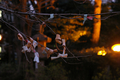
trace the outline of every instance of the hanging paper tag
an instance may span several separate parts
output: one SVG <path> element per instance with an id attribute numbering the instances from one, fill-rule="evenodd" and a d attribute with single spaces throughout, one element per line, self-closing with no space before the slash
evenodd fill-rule
<path id="1" fill-rule="evenodd" d="M 26 52 L 24 51 L 30 52 L 32 50 L 26 46 L 21 47 L 23 48 L 22 52 Z"/>
<path id="2" fill-rule="evenodd" d="M 55 39 L 56 43 L 61 44 L 62 44 L 62 42 L 59 34 L 56 34 L 56 38 Z"/>
<path id="3" fill-rule="evenodd" d="M 19 40 L 24 41 L 25 41 L 23 37 L 19 32 L 18 35 L 17 35 Z"/>
<path id="4" fill-rule="evenodd" d="M 34 1 L 34 2 L 37 6 L 37 1 L 35 0 Z"/>
<path id="5" fill-rule="evenodd" d="M 33 41 L 33 46 L 35 49 L 38 44 L 38 42 L 34 40 Z"/>
<path id="6" fill-rule="evenodd" d="M 40 53 L 36 52 L 33 54 L 35 55 L 34 60 L 35 62 L 39 63 L 39 54 Z"/>
<path id="7" fill-rule="evenodd" d="M 83 25 L 87 19 L 87 14 L 84 14 L 84 18 Z"/>
<path id="8" fill-rule="evenodd" d="M 87 17 L 89 20 L 93 20 L 93 17 L 91 16 L 87 16 Z"/>
<path id="9" fill-rule="evenodd" d="M 59 54 L 60 57 L 67 58 L 68 54 Z"/>
<path id="10" fill-rule="evenodd" d="M 62 57 L 63 58 L 67 58 L 68 54 L 61 54 L 59 53 L 57 57 L 51 57 L 51 61 L 52 60 Z"/>
<path id="11" fill-rule="evenodd" d="M 50 18 L 47 19 L 53 19 L 54 18 L 54 14 L 50 14 Z"/>

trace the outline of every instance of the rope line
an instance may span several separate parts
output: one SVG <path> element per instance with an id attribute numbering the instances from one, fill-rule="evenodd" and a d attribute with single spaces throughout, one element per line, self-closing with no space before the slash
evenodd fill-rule
<path id="1" fill-rule="evenodd" d="M 0 20 L 2 20 L 2 22 L 3 22 L 8 25 L 9 25 L 17 30 L 17 32 L 20 32 L 19 30 L 12 25 L 2 19 L 1 18 Z M 68 64 L 82 64 L 80 63 L 68 63 L 66 60 L 62 58 L 63 61 Z M 30 61 L 29 61 L 27 56 L 25 52 L 26 61 L 27 60 L 30 64 Z M 27 38 L 25 34 L 21 32 L 21 34 L 23 35 Z M 39 43 L 39 45 L 40 45 L 44 47 L 46 46 L 43 46 L 43 45 Z M 76 58 L 75 55 L 74 57 Z M 68 57 L 71 58 L 73 57 Z M 74 54 L 73 53 L 73 55 L 74 55 Z M 80 61 L 80 60 L 79 59 L 79 61 Z"/>
<path id="2" fill-rule="evenodd" d="M 0 6 L 0 9 L 13 13 L 27 15 L 45 15 L 43 16 L 48 15 L 49 16 L 51 14 L 47 13 L 37 13 L 25 12 L 15 11 L 11 9 L 8 9 L 2 6 Z M 111 14 L 120 13 L 120 11 L 115 11 L 117 12 L 108 12 L 97 14 L 87 14 L 88 16 L 101 15 Z M 84 14 L 80 14 L 70 13 L 63 13 L 59 14 L 55 13 L 54 15 L 59 15 L 57 16 L 61 15 L 65 15 L 63 16 L 67 15 L 76 16 L 74 15 L 80 16 L 84 16 Z"/>

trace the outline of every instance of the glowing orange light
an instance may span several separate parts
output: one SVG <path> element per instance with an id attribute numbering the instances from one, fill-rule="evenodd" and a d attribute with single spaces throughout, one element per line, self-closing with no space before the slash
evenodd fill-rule
<path id="1" fill-rule="evenodd" d="M 114 51 L 120 52 L 120 44 L 116 44 L 112 46 L 111 49 Z"/>
<path id="2" fill-rule="evenodd" d="M 2 35 L 0 33 L 0 40 L 2 40 Z"/>
<path id="3" fill-rule="evenodd" d="M 100 50 L 102 51 L 98 51 L 97 55 L 100 55 L 105 56 L 106 55 L 106 51 L 104 50 Z"/>

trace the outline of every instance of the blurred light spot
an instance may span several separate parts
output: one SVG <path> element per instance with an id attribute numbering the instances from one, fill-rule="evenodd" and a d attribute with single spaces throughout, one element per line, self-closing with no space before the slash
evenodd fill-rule
<path id="1" fill-rule="evenodd" d="M 98 51 L 97 55 L 100 55 L 105 56 L 106 55 L 106 51 L 104 50 L 100 50 L 102 51 Z"/>
<path id="2" fill-rule="evenodd" d="M 0 19 L 2 16 L 2 11 L 0 9 Z"/>
<path id="3" fill-rule="evenodd" d="M 0 33 L 0 40 L 2 40 L 2 35 Z"/>
<path id="4" fill-rule="evenodd" d="M 120 44 L 116 44 L 112 46 L 111 49 L 114 51 L 120 52 Z"/>
<path id="5" fill-rule="evenodd" d="M 0 54 L 2 51 L 2 47 L 0 47 Z"/>

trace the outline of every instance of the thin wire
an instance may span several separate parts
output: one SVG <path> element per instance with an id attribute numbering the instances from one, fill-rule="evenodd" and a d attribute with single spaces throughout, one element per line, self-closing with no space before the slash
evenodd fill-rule
<path id="1" fill-rule="evenodd" d="M 18 14 L 14 14 L 17 16 L 22 20 L 26 22 L 25 23 L 29 25 L 30 26 L 32 26 L 25 21 L 28 20 L 37 22 L 39 22 L 34 20 L 28 19 L 27 19 L 24 17 Z M 26 39 L 28 38 L 22 33 Z M 35 30 L 33 27 L 32 28 Z M 24 20 L 25 19 L 27 20 Z"/>
<path id="2" fill-rule="evenodd" d="M 69 52 L 69 53 L 73 55 L 73 57 L 75 57 L 79 62 L 80 60 L 69 50 L 66 46 L 66 48 Z M 51 29 L 53 28 L 49 27 L 46 23 L 47 28 L 48 26 L 52 32 L 56 35 L 56 33 Z M 37 19 L 41 21 L 41 22 L 45 22 L 39 19 L 40 18 L 35 17 Z"/>
<path id="3" fill-rule="evenodd" d="M 26 35 L 18 30 L 17 28 L 3 20 L 4 19 L 0 19 L 1 20 L 5 23 L 11 26 L 16 29 L 17 32 L 20 33 L 27 39 Z M 45 46 L 39 43 L 37 43 L 43 47 L 45 47 Z"/>
<path id="4" fill-rule="evenodd" d="M 56 33 L 47 25 L 47 27 L 48 27 L 52 30 L 55 35 Z M 67 47 L 67 49 L 75 58 L 74 54 L 71 53 Z M 41 21 L 43 22 L 43 21 L 36 17 L 34 17 Z M 78 59 L 78 58 L 77 57 L 77 59 Z"/>
<path id="5" fill-rule="evenodd" d="M 103 19 L 102 18 L 100 20 L 104 20 L 112 16 L 118 15 L 120 12 L 107 12 L 107 13 L 101 13 L 101 14 L 88 14 L 88 15 L 102 15 L 102 14 L 111 14 L 111 13 L 118 13 L 113 15 L 110 15 L 110 16 L 106 17 Z M 9 11 L 16 12 L 17 13 L 17 11 L 14 11 L 9 9 L 4 9 L 8 11 L 9 10 Z M 63 17 L 63 18 L 67 18 L 67 19 L 74 19 L 74 18 L 67 18 L 67 17 L 61 16 L 61 17 Z M 92 17 L 96 19 L 100 19 L 93 16 Z M 83 15 L 83 14 L 78 14 L 78 15 Z M 3 8 L 0 6 L 0 8 Z M 79 18 L 79 17 L 76 17 L 76 18 Z M 30 19 L 27 19 L 27 20 L 30 20 Z M 55 34 L 54 31 L 52 31 Z M 52 30 L 51 28 L 47 25 Z M 33 13 L 31 13 L 32 15 Z M 60 13 L 59 16 L 60 16 Z M 31 20 L 34 21 L 34 20 Z M 54 14 L 55 15 L 55 14 Z M 71 14 L 70 15 L 71 15 Z M 75 14 L 74 14 L 75 15 Z M 26 18 L 25 19 L 26 19 Z"/>
<path id="6" fill-rule="evenodd" d="M 106 17 L 102 18 L 97 18 L 93 16 L 90 16 L 96 19 L 103 20 L 105 20 L 109 18 L 110 17 L 112 17 L 116 15 L 119 15 L 120 13 L 115 13 L 117 14 L 110 15 Z M 83 18 L 81 17 L 69 18 L 70 17 L 60 16 L 59 14 L 60 17 L 68 19 L 72 19 Z"/>
<path id="7" fill-rule="evenodd" d="M 77 63 L 71 63 L 67 62 L 64 58 L 61 57 L 61 58 L 65 63 L 70 64 L 81 64 L 83 62 Z"/>
<path id="8" fill-rule="evenodd" d="M 12 31 L 19 33 L 20 31 L 12 25 L 8 23 L 2 19 L 1 19 L 6 25 L 8 28 L 8 24 L 9 25 L 16 29 L 17 31 L 14 30 L 9 27 Z M 27 61 L 30 63 L 30 61 L 29 61 L 27 56 L 25 51 L 25 56 Z M 23 40 L 23 44 L 24 46 L 24 42 Z"/>
<path id="9" fill-rule="evenodd" d="M 49 27 L 46 23 L 46 26 L 50 28 L 52 30 L 54 34 L 56 34 L 51 28 L 52 27 Z M 62 58 L 65 62 L 69 64 L 73 64 L 74 63 L 69 63 L 67 62 Z M 20 31 L 13 26 L 11 27 L 14 27 L 19 33 Z M 67 47 L 67 49 L 75 58 L 74 54 L 71 53 L 68 49 Z M 43 22 L 43 21 L 36 17 L 35 18 L 37 19 Z M 27 60 L 28 61 L 29 61 L 27 57 L 26 58 Z M 44 45 L 39 44 L 42 46 Z M 25 36 L 23 33 L 22 34 Z M 25 54 L 26 57 L 27 55 Z M 76 64 L 75 62 L 74 64 Z M 78 59 L 78 58 L 77 57 L 77 59 Z M 78 64 L 78 63 L 77 62 L 77 64 Z"/>
<path id="10" fill-rule="evenodd" d="M 4 24 L 13 31 L 17 33 L 19 33 L 17 31 L 8 26 L 8 24 Z"/>
<path id="11" fill-rule="evenodd" d="M 66 46 L 66 48 L 69 52 L 69 53 L 73 55 L 73 57 L 74 57 L 79 61 L 81 61 L 77 58 L 79 57 L 76 57 Z"/>
<path id="12" fill-rule="evenodd" d="M 81 2 L 81 3 L 74 0 L 72 0 L 76 3 L 79 4 L 83 4 L 88 0 L 84 0 L 84 2 Z"/>
<path id="13" fill-rule="evenodd" d="M 31 21 L 32 22 L 40 22 L 38 21 L 27 18 L 24 17 L 18 14 L 14 14 L 23 20 L 24 18 L 25 20 L 24 19 L 25 23 L 26 23 L 30 26 L 26 21 L 27 20 Z M 39 29 L 36 29 L 32 27 L 32 29 L 37 30 L 35 31 L 39 31 Z"/>
<path id="14" fill-rule="evenodd" d="M 102 19 L 94 17 L 92 18 L 103 20 L 109 19 L 107 18 L 112 17 L 116 15 L 119 15 L 120 13 L 116 13 L 118 14 L 114 14 L 103 18 L 104 19 L 100 18 Z"/>
<path id="15" fill-rule="evenodd" d="M 89 57 L 93 55 L 87 55 L 85 56 L 76 56 L 75 58 L 80 58 L 83 57 L 81 58 L 85 57 Z M 73 58 L 75 57 L 66 57 L 69 58 Z"/>
<path id="16" fill-rule="evenodd" d="M 64 57 L 60 57 L 66 64 L 81 64 L 82 62 L 79 62 L 79 63 L 69 63 L 69 62 L 67 62 Z M 73 58 L 73 57 L 67 57 L 66 59 L 68 58 Z M 83 57 L 83 56 L 79 56 L 79 57 Z M 58 54 L 56 53 L 58 55 Z M 85 56 L 84 57 L 85 57 Z"/>
<path id="17" fill-rule="evenodd" d="M 11 9 L 8 9 L 2 6 L 0 6 L 0 9 L 5 10 L 12 13 L 22 14 L 27 15 L 51 15 L 48 13 L 37 13 L 25 12 L 15 11 Z M 87 14 L 88 16 L 101 15 L 109 14 L 116 13 L 120 13 L 120 11 L 115 11 L 117 12 L 109 12 L 97 14 Z M 85 14 L 79 14 L 69 13 L 59 14 L 55 13 L 54 15 L 74 15 L 72 16 L 77 15 L 85 16 L 83 15 Z"/>
<path id="18" fill-rule="evenodd" d="M 79 17 L 71 18 L 63 16 L 58 15 L 60 16 L 58 17 L 60 17 L 68 19 L 74 19 L 81 18 L 83 17 Z"/>
<path id="19" fill-rule="evenodd" d="M 11 26 L 12 27 L 19 33 L 20 32 L 17 28 L 3 20 L 4 19 L 0 19 L 0 20 L 6 24 Z"/>
<path id="20" fill-rule="evenodd" d="M 74 55 L 74 54 L 71 53 L 68 48 L 66 49 L 76 58 Z M 40 45 L 44 47 L 46 47 L 41 44 L 39 42 L 39 46 Z M 71 63 L 69 63 L 63 59 L 63 60 L 69 64 L 73 64 Z M 29 62 L 28 58 L 26 57 L 26 60 Z M 25 56 L 27 56 L 26 54 L 25 52 Z M 80 61 L 78 58 L 76 59 Z M 13 27 L 15 26 L 10 25 Z M 7 21 L 6 23 L 8 24 Z M 22 34 L 25 36 L 23 33 Z M 15 27 L 15 29 L 16 29 L 16 28 Z M 17 31 L 18 31 L 18 30 L 17 29 Z M 78 63 L 77 62 L 77 64 L 78 64 Z"/>
<path id="21" fill-rule="evenodd" d="M 45 23 L 46 26 L 56 35 L 56 34 L 52 29 L 51 27 L 50 27 Z M 42 22 L 45 22 L 41 20 L 35 16 L 34 15 L 35 18 Z"/>
<path id="22" fill-rule="evenodd" d="M 81 64 L 81 62 L 79 63 L 70 63 L 66 61 L 66 60 L 62 58 L 63 61 L 68 64 Z M 80 61 L 78 58 L 78 57 L 75 57 L 74 54 L 71 53 L 68 48 L 66 49 L 74 56 L 72 57 L 68 57 L 69 58 L 73 58 L 74 57 L 78 59 L 76 60 L 79 60 Z M 26 56 L 26 51 L 25 54 L 26 60 L 30 63 L 31 63 L 28 59 L 27 54 Z M 38 45 L 40 45 L 44 47 L 46 47 L 40 44 Z M 11 26 L 13 27 L 12 24 Z M 83 56 L 86 57 L 88 56 Z M 6 23 L 7 23 L 7 22 L 6 21 Z M 9 23 L 8 22 L 8 24 L 9 24 Z M 15 27 L 15 29 L 16 29 L 16 28 Z M 17 31 L 18 31 L 18 30 L 17 29 Z M 23 44 L 24 46 L 24 43 Z M 82 56 L 81 55 L 81 57 L 82 57 Z"/>
<path id="23" fill-rule="evenodd" d="M 21 18 L 26 19 L 24 20 L 28 20 L 32 22 L 40 22 L 38 21 L 27 18 L 24 17 L 18 14 L 14 14 Z"/>
<path id="24" fill-rule="evenodd" d="M 101 19 L 100 18 L 96 18 L 96 17 L 92 16 L 93 18 L 95 18 L 95 19 L 105 20 L 107 19 L 110 17 L 120 14 L 120 13 L 118 13 L 105 17 L 103 19 L 101 18 Z M 35 20 L 32 20 L 32 19 L 27 19 L 24 17 L 17 14 L 14 14 L 24 19 L 28 20 L 33 22 L 40 22 Z M 77 18 L 82 18 L 83 17 L 69 18 L 69 17 L 61 16 L 60 14 L 59 17 L 66 18 L 66 19 L 77 19 Z M 39 19 L 39 20 L 42 21 Z M 48 26 L 48 27 L 51 28 Z M 2 11 L 4 11 L 2 10 Z M 35 29 L 34 29 L 35 30 Z M 51 29 L 52 30 L 52 29 Z M 53 32 L 53 31 L 52 32 Z M 55 33 L 54 33 L 55 34 Z"/>

